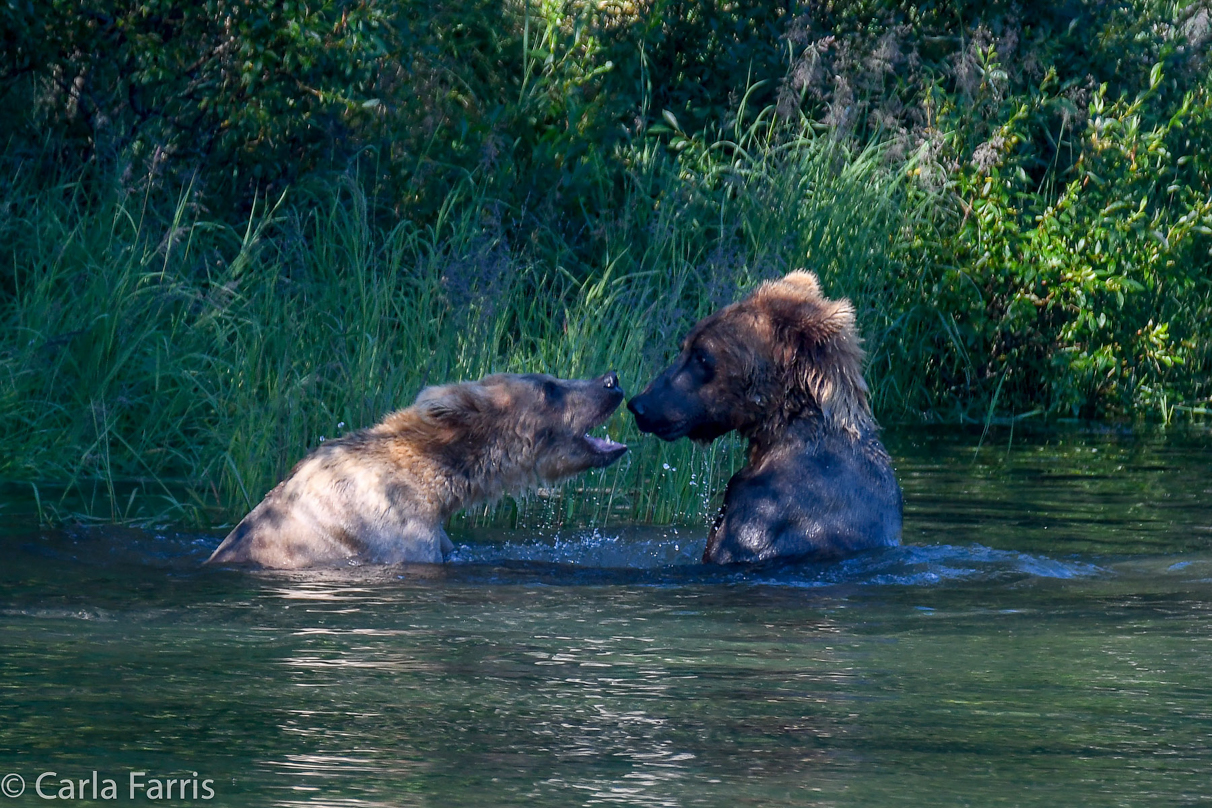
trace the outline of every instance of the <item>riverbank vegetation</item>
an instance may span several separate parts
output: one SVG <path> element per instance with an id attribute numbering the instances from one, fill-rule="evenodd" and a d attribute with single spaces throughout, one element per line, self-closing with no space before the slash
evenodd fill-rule
<path id="1" fill-rule="evenodd" d="M 467 2 L 206 3 L 184 10 L 172 3 L 108 1 L 86 15 L 44 0 L 4 7 L 0 97 L 12 114 L 0 118 L 0 476 L 36 490 L 45 518 L 166 519 L 213 525 L 240 517 L 308 448 L 408 403 L 424 384 L 519 369 L 588 376 L 613 367 L 633 391 L 660 369 L 691 322 L 764 279 L 801 266 L 817 270 L 830 294 L 854 298 L 868 353 L 873 405 L 883 423 L 1077 418 L 1166 423 L 1207 414 L 1212 366 L 1212 78 L 1204 55 L 1212 38 L 1212 12 L 1201 2 L 920 5 L 883 0 L 796 4 Z M 463 517 L 543 525 L 615 521 L 700 522 L 743 450 L 727 440 L 705 448 L 641 438 L 621 414 L 607 428 L 634 448 L 622 464 L 531 500 Z"/>

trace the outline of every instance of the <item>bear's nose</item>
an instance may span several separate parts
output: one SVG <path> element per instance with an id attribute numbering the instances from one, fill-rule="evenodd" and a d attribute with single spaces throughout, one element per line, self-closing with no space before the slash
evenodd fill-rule
<path id="1" fill-rule="evenodd" d="M 645 413 L 645 408 L 639 401 L 637 398 L 633 398 L 628 402 L 627 407 L 636 417 L 643 417 Z"/>
<path id="2" fill-rule="evenodd" d="M 616 371 L 611 371 L 604 375 L 603 381 L 605 389 L 615 389 L 619 387 L 619 380 Z"/>

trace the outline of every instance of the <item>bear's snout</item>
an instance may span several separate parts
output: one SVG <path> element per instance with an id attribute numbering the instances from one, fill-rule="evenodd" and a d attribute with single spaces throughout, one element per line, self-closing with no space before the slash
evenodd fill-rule
<path id="1" fill-rule="evenodd" d="M 627 404 L 627 408 L 634 416 L 638 427 L 642 432 L 651 433 L 657 431 L 660 425 L 653 419 L 653 409 L 650 401 L 651 395 L 648 391 L 631 398 Z"/>
<path id="2" fill-rule="evenodd" d="M 666 397 L 650 388 L 643 393 L 632 398 L 627 404 L 628 410 L 634 415 L 637 426 L 641 432 L 653 434 L 664 440 L 671 440 L 684 434 L 684 418 L 678 417 L 678 409 Z"/>

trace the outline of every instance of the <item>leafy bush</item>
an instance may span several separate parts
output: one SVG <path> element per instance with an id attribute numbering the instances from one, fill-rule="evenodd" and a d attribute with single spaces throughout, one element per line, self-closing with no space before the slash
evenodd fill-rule
<path id="1" fill-rule="evenodd" d="M 1209 142 L 1212 104 L 1206 84 L 1189 91 L 1176 103 L 1168 104 L 1160 89 L 1165 78 L 1159 64 L 1152 72 L 1151 88 L 1133 99 L 1108 100 L 1105 86 L 1095 91 L 1085 131 L 1073 138 L 1073 168 L 1042 189 L 1023 166 L 1034 157 L 1023 145 L 1033 106 L 1047 104 L 1051 73 L 1039 97 L 1022 105 L 954 176 L 960 222 L 943 227 L 933 248 L 934 299 L 951 322 L 935 341 L 945 359 L 939 368 L 939 393 L 955 402 L 998 396 L 1001 407 L 1019 413 L 1031 411 L 1090 418 L 1151 413 L 1168 421 L 1175 406 L 1206 398 L 1208 361 L 1206 324 L 1212 280 L 1208 272 L 1212 230 L 1212 179 L 1207 158 L 1195 144 Z"/>
<path id="2" fill-rule="evenodd" d="M 136 176 L 169 168 L 179 172 L 203 168 L 203 179 L 242 190 L 321 167 L 351 125 L 374 109 L 367 92 L 377 75 L 377 60 L 387 54 L 382 35 L 392 16 L 377 4 L 355 0 L 322 4 L 211 0 L 193 5 L 152 0 L 106 0 L 85 6 L 60 0 L 18 0 L 0 7 L 0 19 L 6 33 L 0 87 L 36 108 L 34 115 L 9 119 L 35 144 L 47 130 L 54 135 L 60 154 L 127 165 Z"/>

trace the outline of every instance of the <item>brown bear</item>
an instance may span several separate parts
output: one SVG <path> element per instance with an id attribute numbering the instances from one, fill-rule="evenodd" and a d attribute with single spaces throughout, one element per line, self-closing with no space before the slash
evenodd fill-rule
<path id="1" fill-rule="evenodd" d="M 815 274 L 800 270 L 764 284 L 745 299 L 716 312 L 697 323 L 684 340 L 678 358 L 628 405 L 640 429 L 670 442 L 683 436 L 706 443 L 734 429 L 749 440 L 747 463 L 728 483 L 722 508 L 709 535 L 703 561 L 718 563 L 754 562 L 783 557 L 837 557 L 869 548 L 898 545 L 902 521 L 902 495 L 867 401 L 867 387 L 861 372 L 862 355 L 851 302 L 824 298 Z"/>
<path id="2" fill-rule="evenodd" d="M 625 397 L 616 374 L 611 372 L 592 380 L 566 380 L 539 374 L 499 374 L 478 381 L 425 388 L 412 406 L 389 415 L 377 425 L 322 444 L 301 461 L 228 535 L 206 563 L 239 564 L 281 569 L 366 563 L 440 563 L 452 548 L 442 524 L 455 510 L 544 482 L 554 482 L 613 463 L 627 451 L 626 445 L 587 434 L 608 419 Z"/>

